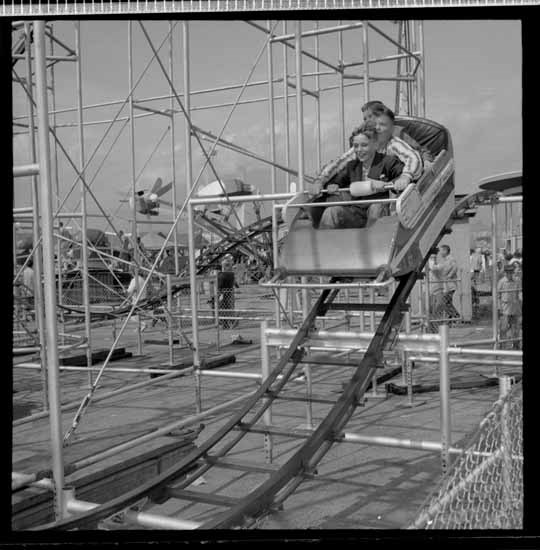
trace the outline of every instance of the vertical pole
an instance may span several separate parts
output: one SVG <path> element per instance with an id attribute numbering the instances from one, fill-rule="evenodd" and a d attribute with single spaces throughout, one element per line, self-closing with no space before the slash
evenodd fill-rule
<path id="1" fill-rule="evenodd" d="M 54 165 L 55 190 L 56 198 L 56 209 L 58 212 L 60 205 L 59 177 L 58 174 L 58 145 L 56 140 L 54 140 L 53 145 L 54 155 L 53 153 Z M 57 249 L 58 281 L 57 280 L 58 294 L 58 303 L 63 304 L 62 279 L 62 257 L 61 252 L 62 248 L 62 244 L 59 238 Z M 56 115 L 55 78 L 54 64 L 51 64 L 50 68 L 51 82 L 51 105 L 53 113 L 52 116 L 52 126 L 54 131 L 56 132 Z M 51 35 L 49 40 L 50 48 L 50 54 L 54 55 L 53 27 L 51 23 L 50 30 Z M 64 313 L 62 309 L 60 316 L 63 326 L 64 320 Z M 26 50 L 29 50 L 28 43 Z M 65 332 L 63 329 L 61 333 Z"/>
<path id="2" fill-rule="evenodd" d="M 509 208 L 509 237 L 511 245 L 511 252 L 513 253 L 516 251 L 517 247 L 515 240 L 514 234 L 513 213 L 513 204 L 515 203 L 510 203 L 508 204 Z"/>
<path id="3" fill-rule="evenodd" d="M 400 114 L 400 102 L 401 88 L 402 82 L 399 80 L 396 81 L 395 96 L 395 114 Z M 402 58 L 398 58 L 397 62 L 396 71 L 396 77 L 402 76 L 401 75 Z M 398 38 L 398 42 L 401 43 L 403 21 L 399 20 L 398 23 L 398 33 L 397 31 Z M 399 48 L 397 48 L 397 53 L 399 54 L 401 53 Z"/>
<path id="4" fill-rule="evenodd" d="M 369 59 L 368 36 L 368 21 L 362 21 L 363 45 L 363 56 L 364 78 L 364 102 L 369 101 L 370 94 L 369 79 Z"/>
<path id="5" fill-rule="evenodd" d="M 303 368 L 306 384 L 306 429 L 313 429 L 312 397 L 312 375 L 311 366 L 307 363 Z"/>
<path id="6" fill-rule="evenodd" d="M 509 216 L 508 203 L 504 203 L 504 228 L 503 232 L 504 238 L 505 250 L 512 252 L 510 247 L 510 251 L 508 246 L 509 238 Z"/>
<path id="7" fill-rule="evenodd" d="M 220 349 L 220 331 L 219 308 L 219 298 L 218 277 L 217 272 L 213 281 L 211 281 L 211 285 L 213 293 L 214 307 L 214 314 L 216 330 L 216 341 L 217 351 L 221 350 Z"/>
<path id="8" fill-rule="evenodd" d="M 345 109 L 344 105 L 345 101 L 344 94 L 344 71 L 343 62 L 344 64 L 343 55 L 343 32 L 341 31 L 337 35 L 338 41 L 338 66 L 340 70 L 339 81 L 339 129 L 341 141 L 341 146 L 344 152 L 346 149 L 345 124 Z M 342 25 L 342 20 L 340 20 L 338 24 Z"/>
<path id="9" fill-rule="evenodd" d="M 409 311 L 405 312 L 404 318 L 405 322 L 405 330 L 406 334 L 410 334 L 412 332 L 411 315 L 411 309 L 412 305 L 410 303 L 410 298 L 408 298 L 407 302 L 409 306 Z"/>
<path id="10" fill-rule="evenodd" d="M 288 49 L 284 41 L 283 46 L 283 97 L 284 105 L 285 151 L 285 165 L 290 167 L 290 137 L 289 114 L 288 85 Z M 287 171 L 286 176 L 286 187 L 285 191 L 289 192 L 290 175 Z M 287 34 L 287 20 L 283 20 L 283 33 Z"/>
<path id="11" fill-rule="evenodd" d="M 409 116 L 413 115 L 413 107 L 414 103 L 413 92 L 413 84 L 411 80 L 407 80 L 406 87 L 407 85 L 407 113 Z M 408 50 L 411 51 L 411 21 L 407 20 L 405 23 L 405 45 Z M 412 60 L 410 56 L 406 57 L 407 77 L 411 77 L 412 67 Z"/>
<path id="12" fill-rule="evenodd" d="M 43 387 L 43 409 L 48 411 L 47 368 L 47 355 L 45 351 L 45 343 L 46 339 L 44 311 L 44 301 L 42 281 L 42 246 L 38 245 L 40 238 L 39 203 L 39 193 L 37 176 L 32 176 L 31 181 L 33 232 L 33 242 L 36 247 L 34 254 L 34 302 L 35 316 L 40 345 L 40 351 L 41 371 Z M 37 158 L 36 151 L 36 144 L 33 100 L 32 70 L 30 32 L 31 27 L 29 23 L 25 23 L 25 42 L 27 85 L 30 97 L 27 103 L 28 119 L 29 123 L 31 162 L 35 163 Z M 16 254 L 16 246 L 13 250 Z"/>
<path id="13" fill-rule="evenodd" d="M 426 115 L 425 84 L 425 66 L 424 43 L 424 32 L 423 21 L 419 21 L 419 28 L 418 32 L 419 42 L 419 47 L 421 63 L 419 69 L 419 82 L 420 102 L 420 106 L 419 117 L 425 117 Z"/>
<path id="14" fill-rule="evenodd" d="M 364 311 L 360 311 L 359 323 L 360 325 L 360 332 L 364 332 L 365 330 L 365 320 Z M 363 289 L 361 286 L 359 289 L 359 303 L 362 304 L 364 303 L 364 296 Z"/>
<path id="15" fill-rule="evenodd" d="M 79 170 L 81 174 L 80 178 L 81 208 L 82 217 L 81 218 L 81 261 L 84 313 L 85 319 L 86 355 L 87 367 L 92 366 L 91 325 L 90 300 L 88 266 L 87 213 L 85 174 L 84 168 L 85 164 L 83 113 L 82 80 L 81 47 L 81 40 L 80 21 L 75 21 L 75 28 L 76 54 L 76 69 L 77 73 L 76 80 L 77 93 L 78 129 L 79 151 Z M 88 368 L 88 387 L 92 388 L 92 371 Z"/>
<path id="16" fill-rule="evenodd" d="M 512 498 L 512 480 L 511 476 L 512 466 L 512 442 L 510 430 L 511 429 L 510 420 L 510 404 L 507 398 L 502 405 L 500 422 L 501 436 L 502 472 L 503 494 L 503 512 L 510 513 L 513 507 Z M 499 399 L 505 398 L 511 390 L 511 377 L 507 376 L 499 376 Z"/>
<path id="17" fill-rule="evenodd" d="M 295 44 L 296 80 L 297 124 L 298 167 L 298 191 L 304 191 L 304 130 L 303 107 L 303 85 L 301 21 L 296 21 Z M 302 316 L 304 320 L 307 316 L 309 311 L 308 292 L 306 288 L 302 288 Z M 311 392 L 311 368 L 309 364 L 306 364 L 303 369 L 306 379 L 306 388 L 309 399 Z M 307 411 L 307 419 L 308 429 L 312 424 L 312 420 L 311 416 L 312 406 L 310 399 L 306 403 Z M 301 283 L 306 284 L 306 277 L 302 276 Z"/>
<path id="18" fill-rule="evenodd" d="M 128 22 L 128 67 L 129 89 L 129 107 L 130 129 L 130 160 L 133 202 L 132 213 L 133 218 L 131 235 L 133 251 L 133 256 L 132 261 L 135 268 L 134 274 L 136 283 L 135 288 L 135 296 L 139 295 L 139 279 L 138 275 L 139 257 L 139 250 L 137 240 L 137 202 L 136 185 L 135 162 L 135 137 L 134 118 L 133 95 L 133 49 L 132 38 L 133 32 L 131 19 Z M 137 322 L 136 328 L 137 334 L 137 351 L 138 355 L 142 355 L 142 344 L 140 314 L 136 314 Z"/>
<path id="19" fill-rule="evenodd" d="M 317 94 L 316 103 L 315 132 L 316 130 L 316 169 L 319 170 L 322 162 L 321 139 L 321 117 L 320 94 L 320 76 L 318 73 L 320 72 L 319 53 L 319 35 L 316 35 L 315 40 L 315 55 L 317 59 L 315 66 L 316 77 L 315 78 L 315 90 Z M 318 31 L 319 28 L 319 21 L 315 21 L 315 27 Z"/>
<path id="20" fill-rule="evenodd" d="M 56 302 L 53 229 L 49 132 L 47 91 L 45 38 L 44 31 L 45 22 L 41 19 L 33 22 L 36 66 L 36 94 L 38 129 L 40 180 L 41 195 L 40 200 L 42 231 L 45 306 L 47 362 L 49 401 L 49 413 L 51 437 L 53 478 L 55 489 L 55 518 L 63 518 L 65 512 L 63 494 L 64 477 L 63 462 L 62 429 L 60 406 L 58 351 L 57 347 Z"/>
<path id="21" fill-rule="evenodd" d="M 431 313 L 431 305 L 429 287 L 429 269 L 426 265 L 425 271 L 424 284 L 425 310 L 425 326 L 427 332 L 430 329 Z"/>
<path id="22" fill-rule="evenodd" d="M 262 378 L 261 383 L 264 383 L 270 374 L 271 369 L 270 366 L 270 359 L 266 335 L 267 325 L 267 321 L 263 320 L 261 323 L 260 333 L 261 353 L 261 370 Z M 271 434 L 264 434 L 264 444 L 266 459 L 267 463 L 271 463 L 273 459 L 273 443 Z M 272 408 L 270 405 L 263 414 L 263 423 L 268 426 L 272 425 Z M 267 403 L 270 398 L 264 398 Z"/>
<path id="23" fill-rule="evenodd" d="M 414 100 L 413 107 L 413 115 L 418 117 L 419 107 L 418 82 L 418 69 L 415 73 L 415 78 L 412 83 Z M 417 51 L 417 44 L 416 21 L 412 19 L 411 23 L 411 51 Z"/>
<path id="24" fill-rule="evenodd" d="M 407 405 L 411 407 L 414 406 L 413 381 L 413 363 L 408 357 L 407 351 L 405 354 L 405 365 L 406 373 L 407 395 Z"/>
<path id="25" fill-rule="evenodd" d="M 171 367 L 174 363 L 174 345 L 173 322 L 172 309 L 173 305 L 172 294 L 172 284 L 171 275 L 167 273 L 166 278 L 167 302 L 168 316 L 167 314 L 168 326 L 169 355 L 169 364 Z"/>
<path id="26" fill-rule="evenodd" d="M 301 21 L 296 21 L 295 38 L 295 54 L 296 76 L 296 112 L 297 134 L 298 170 L 298 176 L 297 189 L 300 193 L 304 191 L 304 131 L 303 108 L 303 85 L 302 62 L 302 40 L 301 31 L 302 25 Z M 307 288 L 302 288 L 302 314 L 304 319 L 306 319 L 309 309 Z M 306 277 L 302 276 L 301 283 L 306 284 Z"/>
<path id="27" fill-rule="evenodd" d="M 176 220 L 177 212 L 177 204 L 176 200 L 177 196 L 176 181 L 176 163 L 175 159 L 176 153 L 175 148 L 176 144 L 175 133 L 175 124 L 174 105 L 175 101 L 172 83 L 169 90 L 171 95 L 170 102 L 171 117 L 170 121 L 171 129 L 171 159 L 172 181 L 173 183 L 171 191 L 172 191 L 171 197 L 173 206 L 172 211 L 172 224 Z M 170 35 L 169 42 L 169 70 L 171 83 L 175 82 L 174 81 L 174 58 L 173 54 L 174 50 L 172 21 L 169 21 L 169 31 Z M 178 234 L 177 225 L 173 233 L 174 258 L 175 262 L 175 274 L 179 276 L 178 239 Z"/>
<path id="28" fill-rule="evenodd" d="M 498 315 L 497 276 L 497 215 L 496 202 L 491 202 L 491 222 L 492 244 L 492 303 L 492 330 L 494 345 L 494 349 L 498 348 L 499 335 L 498 332 Z M 498 367 L 495 368 L 498 375 Z"/>
<path id="29" fill-rule="evenodd" d="M 268 40 L 267 47 L 267 66 L 269 122 L 270 132 L 269 136 L 270 142 L 270 155 L 272 163 L 270 175 L 271 177 L 271 193 L 276 194 L 276 170 L 275 165 L 276 161 L 275 138 L 275 116 L 274 93 L 273 81 L 274 77 L 273 66 L 273 61 L 272 42 Z M 276 201 L 272 201 L 272 228 L 277 228 L 272 233 L 272 245 L 273 269 L 277 270 L 278 252 L 277 225 L 277 213 L 274 207 Z M 274 299 L 276 326 L 281 327 L 279 300 L 279 293 L 276 293 Z M 268 19 L 267 24 L 268 31 L 271 37 L 273 35 L 271 21 Z"/>
<path id="30" fill-rule="evenodd" d="M 375 313 L 373 310 L 369 312 L 370 332 L 375 332 Z M 371 286 L 369 289 L 369 300 L 370 304 L 374 304 L 375 302 L 375 292 L 374 290 Z"/>
<path id="31" fill-rule="evenodd" d="M 418 296 L 418 312 L 421 332 L 424 333 L 426 328 L 424 322 L 425 318 L 424 295 L 424 281 L 419 279 L 418 285 L 419 283 Z"/>
<path id="32" fill-rule="evenodd" d="M 194 225 L 193 218 L 193 207 L 188 203 L 188 226 L 190 294 L 192 315 L 192 329 L 193 363 L 196 385 L 196 405 L 198 414 L 202 411 L 200 380 L 200 364 L 199 335 L 197 297 L 197 287 L 195 259 Z M 184 105 L 187 115 L 190 116 L 190 70 L 189 47 L 189 22 L 184 20 L 182 23 L 183 33 Z M 192 154 L 191 129 L 187 118 L 185 124 L 185 153 L 186 175 L 186 196 L 191 192 L 193 176 L 192 173 Z M 218 305 L 216 302 L 215 306 L 217 309 Z"/>
<path id="33" fill-rule="evenodd" d="M 12 275 L 14 279 L 18 270 L 17 267 L 17 232 L 18 222 L 13 224 L 13 234 L 12 247 L 12 251 L 13 271 Z M 36 162 L 34 158 L 32 162 Z M 35 176 L 31 177 L 34 178 Z M 32 121 L 29 122 L 32 123 Z M 34 295 L 35 297 L 35 292 Z"/>
<path id="34" fill-rule="evenodd" d="M 450 375 L 449 371 L 450 367 L 448 354 L 449 334 L 448 324 L 444 323 L 439 326 L 440 348 L 440 404 L 441 426 L 441 461 L 443 475 L 447 472 L 450 462 L 449 449 L 451 445 L 451 420 L 450 397 Z"/>
<path id="35" fill-rule="evenodd" d="M 346 310 L 345 312 L 347 324 L 347 327 L 350 332 L 351 328 L 351 314 Z M 349 289 L 345 289 L 345 295 L 346 303 L 351 303 L 350 298 L 350 294 Z"/>

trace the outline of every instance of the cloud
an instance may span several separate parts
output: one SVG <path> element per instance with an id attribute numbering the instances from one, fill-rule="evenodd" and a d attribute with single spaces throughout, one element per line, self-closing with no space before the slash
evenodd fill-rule
<path id="1" fill-rule="evenodd" d="M 30 154 L 30 135 L 27 133 L 23 134 L 17 134 L 13 136 L 13 158 L 15 164 L 21 164 L 30 162 L 31 157 Z"/>

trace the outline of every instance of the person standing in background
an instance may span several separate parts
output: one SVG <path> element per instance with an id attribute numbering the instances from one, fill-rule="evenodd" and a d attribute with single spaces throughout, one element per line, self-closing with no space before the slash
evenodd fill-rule
<path id="1" fill-rule="evenodd" d="M 520 282 L 514 279 L 514 267 L 508 264 L 504 269 L 504 274 L 497 285 L 500 320 L 500 335 L 502 340 L 510 340 L 508 343 L 510 348 L 516 349 L 520 349 L 519 334 L 520 330 L 519 321 L 521 315 L 522 303 L 522 291 Z M 503 342 L 505 348 L 507 343 Z"/>
<path id="2" fill-rule="evenodd" d="M 448 245 L 441 245 L 438 255 L 433 260 L 430 266 L 431 275 L 435 283 L 435 287 L 431 292 L 443 293 L 438 303 L 437 312 L 445 319 L 459 318 L 459 313 L 453 305 L 453 298 L 454 294 L 457 289 L 457 262 L 450 253 L 452 251 Z"/>
<path id="3" fill-rule="evenodd" d="M 481 282 L 485 274 L 486 268 L 485 259 L 483 255 L 480 247 L 473 250 L 470 256 L 470 260 L 472 276 L 472 282 L 476 285 Z"/>

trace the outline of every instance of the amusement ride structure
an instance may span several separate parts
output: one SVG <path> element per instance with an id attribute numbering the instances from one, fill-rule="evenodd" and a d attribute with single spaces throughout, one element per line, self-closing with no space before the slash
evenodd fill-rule
<path id="1" fill-rule="evenodd" d="M 224 511 L 201 523 L 175 518 L 148 519 L 146 524 L 179 529 L 247 527 L 282 505 L 303 481 L 317 474 L 317 466 L 334 444 L 347 439 L 345 428 L 383 364 L 398 343 L 432 353 L 435 340 L 446 347 L 447 332 L 424 337 L 410 334 L 410 294 L 423 273 L 427 260 L 462 210 L 520 200 L 483 189 L 458 199 L 454 192 L 454 155 L 449 130 L 426 116 L 423 22 L 410 20 L 387 23 L 367 21 L 328 22 L 244 21 L 260 33 L 261 45 L 244 84 L 226 84 L 207 91 L 191 88 L 190 21 L 162 22 L 166 34 L 157 47 L 143 21 L 126 21 L 128 41 L 129 94 L 125 99 L 106 103 L 120 108 L 105 130 L 129 125 L 131 173 L 131 240 L 136 243 L 140 224 L 155 221 L 165 227 L 163 245 L 153 258 L 144 262 L 138 245 L 126 265 L 138 268 L 145 278 L 132 303 L 99 307 L 92 303 L 90 285 L 92 254 L 115 276 L 111 261 L 122 262 L 121 258 L 95 243 L 88 228 L 88 204 L 91 199 L 100 210 L 100 222 L 121 239 L 114 216 L 99 202 L 91 187 L 99 168 L 90 176 L 89 165 L 100 145 L 89 156 L 85 146 L 86 113 L 100 106 L 83 104 L 81 23 L 33 21 L 14 22 L 13 76 L 18 92 L 27 95 L 27 113 L 14 118 L 16 128 L 24 128 L 34 145 L 27 165 L 14 167 L 14 177 L 31 177 L 32 206 L 15 210 L 15 219 L 32 226 L 33 248 L 23 261 L 33 256 L 35 282 L 35 344 L 41 341 L 40 354 L 50 421 L 53 462 L 48 481 L 55 494 L 55 520 L 40 529 L 88 529 L 121 512 L 140 525 L 142 514 L 124 512 L 144 498 L 159 502 L 173 498 L 222 506 Z M 99 505 L 76 500 L 64 491 L 63 450 L 82 421 L 131 316 L 161 305 L 170 316 L 174 294 L 190 292 L 191 335 L 197 414 L 201 414 L 199 371 L 204 367 L 200 346 L 197 292 L 200 278 L 231 253 L 254 260 L 255 279 L 274 296 L 276 314 L 271 328 L 264 322 L 261 328 L 261 362 L 263 378 L 258 386 L 221 427 L 172 467 L 118 497 Z M 328 90 L 337 93 L 338 147 L 334 154 L 343 154 L 349 129 L 346 120 L 346 89 L 356 87 L 355 109 L 376 96 L 379 83 L 393 84 L 397 124 L 435 157 L 432 167 L 398 196 L 376 201 L 388 204 L 391 214 L 362 229 L 319 229 L 321 196 L 308 192 L 323 166 L 321 99 Z M 85 323 L 84 342 L 89 366 L 91 362 L 93 322 L 97 319 L 117 318 L 123 323 L 96 377 L 92 378 L 67 433 L 62 434 L 59 392 L 59 311 L 77 313 Z M 286 430 L 272 423 L 272 405 L 286 397 L 298 370 L 320 363 L 351 371 L 350 380 L 335 401 L 318 400 L 328 407 L 325 418 L 309 430 Z M 149 116 L 167 119 L 172 181 L 163 187 L 161 177 L 147 190 L 137 184 L 135 139 L 136 119 Z M 61 125 L 55 123 L 55 63 L 73 61 L 77 95 L 78 159 L 72 161 L 60 137 Z M 268 107 L 269 151 L 265 154 L 222 139 L 227 124 L 238 105 L 256 101 Z M 55 250 L 63 240 L 56 221 L 72 220 L 81 230 L 80 253 L 81 300 L 78 305 L 64 303 L 60 253 L 55 266 Z M 261 473 L 267 478 L 241 498 L 198 492 L 189 487 L 211 469 L 221 468 Z M 270 193 L 244 180 L 223 178 L 212 154 L 219 147 L 256 160 L 269 168 Z M 166 97 L 135 99 L 135 90 L 146 70 L 137 78 L 133 69 L 133 33 L 138 28 L 152 55 L 150 62 L 160 71 L 167 86 Z M 220 132 L 204 130 L 193 124 L 192 97 L 218 93 L 226 89 L 238 92 L 235 102 L 217 105 L 231 110 Z M 377 314 L 372 333 L 324 331 L 319 324 L 330 311 Z M 55 159 L 59 153 L 66 157 L 76 176 L 73 186 L 80 194 L 80 211 L 64 212 Z M 187 219 L 188 266 L 181 267 L 176 253 L 174 275 L 165 275 L 156 270 L 167 248 L 179 249 L 179 219 Z M 258 463 L 235 458 L 239 442 L 252 433 L 263 434 L 266 461 Z M 315 153 L 315 168 L 310 175 L 306 169 L 305 102 L 315 116 L 315 139 L 309 142 Z M 272 438 L 282 434 L 300 441 L 284 462 L 276 463 L 272 455 Z M 388 300 L 376 303 L 337 300 L 349 290 L 387 293 Z M 283 159 L 278 155 L 276 106 L 279 102 L 284 114 L 285 142 Z M 336 37 L 336 59 L 322 58 L 318 38 L 331 34 Z M 179 178 L 176 123 L 184 124 L 184 174 Z M 74 25 L 74 48 L 68 46 L 54 34 L 56 25 Z M 175 52 L 183 54 L 183 93 L 174 86 Z M 266 56 L 267 80 L 252 83 L 253 68 Z M 196 232 L 201 229 L 217 239 L 201 251 L 195 245 Z M 301 295 L 301 318 L 287 317 L 287 301 Z M 343 38 L 346 33 L 358 34 L 354 58 L 346 55 Z M 243 91 L 252 86 L 267 89 L 265 98 L 243 100 Z M 295 100 L 296 154 L 292 153 L 290 98 Z M 205 165 L 196 177 L 193 170 L 193 147 L 201 150 Z M 169 220 L 159 216 L 164 194 L 171 192 Z M 205 167 L 216 179 L 204 188 L 198 185 Z M 255 220 L 247 222 L 243 210 L 248 203 L 254 206 Z M 158 293 L 142 293 L 154 280 L 163 283 Z M 275 364 L 271 365 L 268 346 L 281 348 Z M 19 486 L 37 481 L 36 476 L 14 477 Z M 381 40 L 396 53 L 376 55 Z M 186 181 L 185 200 L 179 207 L 179 181 Z M 182 29 L 182 48 L 172 43 L 176 29 Z M 168 66 L 160 50 L 169 44 Z M 262 215 L 262 205 L 271 203 L 271 214 Z M 19 260 L 15 276 L 20 277 L 24 267 Z M 521 185 L 521 174 L 513 174 L 514 183 Z M 295 53 L 292 76 L 289 51 Z M 381 75 L 380 66 L 396 68 Z M 280 75 L 275 61 L 282 53 Z M 138 350 L 142 346 L 138 329 Z"/>

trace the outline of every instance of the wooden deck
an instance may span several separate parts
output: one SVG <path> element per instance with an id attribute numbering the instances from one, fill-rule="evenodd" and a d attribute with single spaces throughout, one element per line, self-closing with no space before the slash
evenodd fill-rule
<path id="1" fill-rule="evenodd" d="M 305 482 L 285 504 L 285 510 L 267 517 L 260 523 L 259 528 L 401 528 L 413 520 L 420 505 L 433 488 L 440 475 L 440 459 L 437 453 L 344 443 L 334 446 L 321 463 L 316 478 Z M 194 376 L 183 376 L 163 381 L 156 379 L 152 385 L 91 404 L 65 450 L 64 463 L 71 464 L 196 413 Z M 78 498 L 102 503 L 165 468 L 197 442 L 198 424 L 182 432 L 160 437 L 142 446 L 125 451 L 67 476 L 65 484 L 76 485 Z M 415 396 L 422 406 L 406 408 L 406 396 L 389 394 L 383 399 L 368 399 L 364 407 L 358 408 L 346 430 L 351 432 L 437 441 L 439 437 L 439 397 L 437 391 Z M 31 474 L 51 467 L 48 420 L 44 418 L 13 428 L 13 471 Z M 452 391 L 452 434 L 456 444 L 475 428 L 497 398 L 498 388 L 494 386 Z M 28 488 L 13 495 L 13 527 L 19 529 L 51 519 L 50 496 L 42 489 Z M 41 376 L 39 372 L 14 367 L 14 388 L 13 401 L 15 418 L 41 410 Z M 207 409 L 256 389 L 256 380 L 209 377 L 202 378 L 202 407 Z M 203 331 L 201 351 L 207 357 L 239 351 L 244 347 L 229 344 L 237 333 L 254 342 L 260 341 L 258 323 L 251 323 L 251 327 L 221 332 L 221 349 L 217 351 L 215 330 Z M 314 392 L 334 401 L 351 374 L 350 370 L 322 366 L 313 369 Z M 188 507 L 186 501 L 152 506 L 147 511 L 177 515 L 185 519 L 202 521 L 224 509 L 206 503 Z M 158 368 L 169 360 L 167 346 L 145 343 L 144 354 L 109 363 L 111 367 Z M 298 428 L 306 423 L 306 403 L 280 399 L 273 408 L 273 423 L 288 428 Z M 62 402 L 80 401 L 89 389 L 87 371 L 69 372 L 63 370 L 60 375 Z M 149 374 L 106 372 L 95 395 L 149 379 Z M 254 434 L 245 438 L 234 453 L 236 459 L 264 461 L 263 435 Z M 237 354 L 235 363 L 224 366 L 223 370 L 260 373 L 260 353 L 251 347 L 250 352 Z M 212 469 L 199 490 L 229 496 L 226 488 L 232 472 Z M 282 464 L 297 447 L 299 440 L 275 436 L 275 461 Z M 491 366 L 472 364 L 453 368 L 452 379 L 491 374 Z M 204 440 L 218 429 L 231 413 L 225 412 L 206 419 L 198 440 Z M 452 340 L 485 338 L 484 330 L 471 327 L 451 328 Z M 415 368 L 415 384 L 438 380 L 438 365 Z M 95 346 L 101 348 L 112 345 L 111 328 L 101 327 L 93 332 Z M 136 354 L 135 324 L 130 324 L 120 345 Z M 323 419 L 330 405 L 313 403 L 314 424 Z M 63 430 L 67 432 L 77 408 L 63 413 Z M 189 349 L 176 346 L 175 361 L 191 357 Z M 263 479 L 252 474 L 246 477 L 246 491 Z M 166 338 L 164 333 L 144 335 L 147 339 Z M 296 394 L 303 395 L 305 384 L 298 382 Z M 400 373 L 388 382 L 402 384 Z"/>

